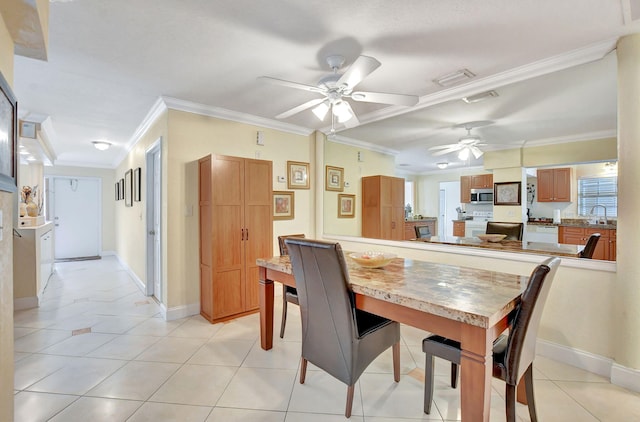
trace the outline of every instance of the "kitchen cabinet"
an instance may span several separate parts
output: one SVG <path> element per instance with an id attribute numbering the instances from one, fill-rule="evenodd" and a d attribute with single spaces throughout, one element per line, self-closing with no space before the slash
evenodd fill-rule
<path id="1" fill-rule="evenodd" d="M 362 236 L 368 238 L 395 240 L 401 240 L 405 239 L 404 212 L 404 191 L 405 179 L 381 175 L 362 177 Z"/>
<path id="2" fill-rule="evenodd" d="M 465 235 L 465 222 L 463 221 L 453 221 L 453 236 L 460 237 L 464 237 Z"/>
<path id="3" fill-rule="evenodd" d="M 38 226 L 15 228 L 19 236 L 13 236 L 13 265 L 14 271 L 13 286 L 14 310 L 27 309 L 37 307 L 43 292 L 53 271 L 54 256 L 53 223 L 49 222 Z"/>
<path id="4" fill-rule="evenodd" d="M 493 189 L 493 174 L 482 174 L 480 175 L 471 175 L 471 189 Z"/>
<path id="5" fill-rule="evenodd" d="M 405 229 L 404 234 L 404 240 L 410 240 L 416 238 L 415 230 L 414 226 L 428 226 L 430 231 L 433 236 L 437 236 L 437 218 L 427 218 L 429 219 L 417 220 L 405 221 L 404 225 Z"/>
<path id="6" fill-rule="evenodd" d="M 460 203 L 471 203 L 471 176 L 460 176 Z"/>
<path id="7" fill-rule="evenodd" d="M 480 174 L 482 175 L 460 176 L 460 203 L 471 203 L 471 189 L 493 189 L 493 174 Z"/>
<path id="8" fill-rule="evenodd" d="M 599 232 L 601 236 L 596 246 L 592 259 L 608 260 L 612 261 L 616 260 L 616 229 L 607 229 L 591 228 L 568 226 L 559 226 L 558 239 L 559 243 L 568 244 L 585 245 L 590 235 Z"/>
<path id="9" fill-rule="evenodd" d="M 571 168 L 556 168 L 552 169 L 537 169 L 537 178 L 538 202 L 571 202 Z"/>
<path id="10" fill-rule="evenodd" d="M 273 242 L 272 162 L 217 155 L 210 155 L 199 160 L 200 275 L 201 315 L 211 322 L 221 321 L 257 311 L 259 307 L 259 273 L 255 259 L 273 255 L 272 246 Z"/>

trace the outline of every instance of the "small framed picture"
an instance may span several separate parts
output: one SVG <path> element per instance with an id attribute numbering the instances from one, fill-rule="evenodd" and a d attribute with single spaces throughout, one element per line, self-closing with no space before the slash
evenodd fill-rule
<path id="1" fill-rule="evenodd" d="M 294 219 L 295 204 L 294 201 L 294 191 L 273 191 L 273 206 L 274 212 L 273 216 L 274 220 L 287 220 Z"/>
<path id="2" fill-rule="evenodd" d="M 343 190 L 344 168 L 329 166 L 327 164 L 325 174 L 325 189 L 328 191 L 335 191 L 342 192 Z"/>
<path id="3" fill-rule="evenodd" d="M 128 207 L 132 207 L 132 200 L 133 196 L 132 187 L 132 170 L 130 169 L 125 173 L 124 184 L 124 192 L 125 206 Z"/>
<path id="4" fill-rule="evenodd" d="M 141 168 L 139 167 L 134 170 L 133 179 L 133 199 L 136 203 L 141 201 Z"/>
<path id="5" fill-rule="evenodd" d="M 119 187 L 120 197 L 119 199 L 121 200 L 125 198 L 124 192 L 124 188 L 125 184 L 124 178 L 121 178 L 119 181 Z"/>
<path id="6" fill-rule="evenodd" d="M 338 218 L 355 218 L 355 195 L 349 194 L 338 194 Z"/>
<path id="7" fill-rule="evenodd" d="M 117 182 L 115 184 L 115 199 L 116 201 L 120 200 L 120 184 L 121 183 Z"/>
<path id="8" fill-rule="evenodd" d="M 521 205 L 521 182 L 504 182 L 502 183 L 494 183 L 494 205 Z"/>
<path id="9" fill-rule="evenodd" d="M 289 161 L 287 161 L 288 187 L 290 189 L 310 189 L 309 170 L 309 163 Z"/>

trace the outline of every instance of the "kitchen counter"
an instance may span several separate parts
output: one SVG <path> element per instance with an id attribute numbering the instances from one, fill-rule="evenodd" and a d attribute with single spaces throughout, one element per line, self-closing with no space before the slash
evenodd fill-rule
<path id="1" fill-rule="evenodd" d="M 476 238 L 460 237 L 449 238 L 441 240 L 435 236 L 429 239 L 418 239 L 416 240 L 430 243 L 463 246 L 488 249 L 506 252 L 529 253 L 566 257 L 578 257 L 579 252 L 584 248 L 584 245 L 577 245 L 550 243 L 534 242 L 508 241 L 504 240 L 500 242 L 483 242 Z"/>
<path id="2" fill-rule="evenodd" d="M 551 221 L 528 221 L 527 224 L 530 225 L 541 225 L 548 226 L 552 225 L 555 226 L 576 227 L 602 229 L 617 229 L 617 221 L 611 221 L 606 224 L 590 224 L 584 219 L 564 219 L 558 224 L 554 223 Z"/>

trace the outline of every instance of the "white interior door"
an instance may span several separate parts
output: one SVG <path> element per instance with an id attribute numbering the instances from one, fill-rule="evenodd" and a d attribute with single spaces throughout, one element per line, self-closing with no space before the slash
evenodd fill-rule
<path id="1" fill-rule="evenodd" d="M 453 220 L 457 219 L 457 214 L 456 207 L 460 206 L 460 181 L 453 181 L 451 182 L 440 182 L 440 190 L 444 191 L 445 201 L 444 199 L 445 204 L 444 217 L 441 218 L 444 222 L 444 237 L 451 237 L 453 234 Z"/>
<path id="2" fill-rule="evenodd" d="M 55 236 L 55 246 L 54 251 L 56 259 L 64 259 L 96 257 L 100 255 L 101 205 L 101 187 L 100 180 L 96 178 L 84 178 L 54 177 L 53 182 L 52 199 Z"/>
<path id="3" fill-rule="evenodd" d="M 158 301 L 162 301 L 162 270 L 161 247 L 161 169 L 161 153 L 160 142 L 157 142 L 147 153 L 146 160 L 147 168 L 145 185 L 147 193 L 146 197 L 148 206 L 147 211 L 147 294 L 152 295 L 158 299 Z"/>

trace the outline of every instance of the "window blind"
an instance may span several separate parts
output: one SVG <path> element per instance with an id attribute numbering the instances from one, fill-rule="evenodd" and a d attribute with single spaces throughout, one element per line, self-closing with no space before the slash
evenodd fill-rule
<path id="1" fill-rule="evenodd" d="M 607 209 L 607 217 L 617 217 L 617 176 L 610 177 L 594 177 L 580 178 L 578 181 L 578 214 L 581 216 L 588 216 L 592 208 L 596 205 L 604 205 Z M 592 214 L 602 217 L 604 217 L 604 210 L 601 206 L 594 209 Z"/>

